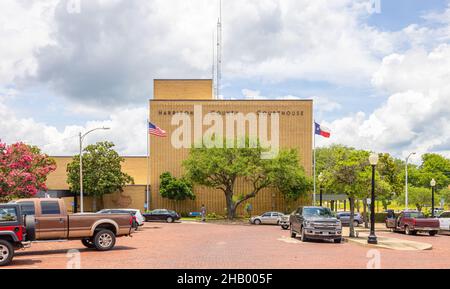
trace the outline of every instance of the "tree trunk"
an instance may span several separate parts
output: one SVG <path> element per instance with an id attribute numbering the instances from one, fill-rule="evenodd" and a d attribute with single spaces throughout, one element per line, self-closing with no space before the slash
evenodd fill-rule
<path id="1" fill-rule="evenodd" d="M 355 204 L 355 200 L 353 198 L 349 198 L 350 210 L 350 215 L 349 232 L 349 237 L 355 237 L 355 232 L 353 222 L 354 222 Z"/>
<path id="2" fill-rule="evenodd" d="M 235 207 L 233 201 L 233 194 L 231 190 L 227 190 L 225 193 L 226 197 L 227 212 L 227 216 L 228 220 L 233 220 L 235 216 Z"/>
<path id="3" fill-rule="evenodd" d="M 367 199 L 363 199 L 364 210 L 363 211 L 364 224 L 365 228 L 369 228 L 368 224 L 367 209 Z"/>

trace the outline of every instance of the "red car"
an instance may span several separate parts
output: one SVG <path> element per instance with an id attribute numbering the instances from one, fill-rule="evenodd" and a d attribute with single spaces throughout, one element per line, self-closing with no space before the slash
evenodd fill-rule
<path id="1" fill-rule="evenodd" d="M 405 211 L 402 211 L 397 217 L 393 211 L 388 212 L 388 216 L 386 220 L 386 227 L 391 229 L 396 232 L 403 232 L 409 235 L 415 235 L 419 232 L 427 233 L 431 236 L 435 235 L 439 232 L 440 226 L 439 219 L 435 218 L 426 218 L 423 213 L 413 210 L 409 210 Z"/>
<path id="2" fill-rule="evenodd" d="M 0 267 L 8 265 L 13 259 L 15 250 L 31 246 L 30 243 L 27 239 L 27 233 L 32 236 L 34 233 L 34 224 L 29 224 L 27 229 L 24 223 L 27 218 L 23 216 L 19 205 L 13 204 L 0 204 Z"/>

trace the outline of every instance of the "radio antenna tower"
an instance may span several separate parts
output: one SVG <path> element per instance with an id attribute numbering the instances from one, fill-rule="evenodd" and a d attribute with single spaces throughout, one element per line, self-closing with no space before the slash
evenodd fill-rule
<path id="1" fill-rule="evenodd" d="M 216 86 L 217 86 L 216 90 L 217 90 L 216 94 L 216 98 L 221 98 L 221 89 L 222 69 L 222 0 L 219 0 L 219 16 L 217 26 L 217 81 Z"/>
<path id="2" fill-rule="evenodd" d="M 215 55 L 215 34 L 213 30 L 212 37 L 212 74 L 213 92 L 213 99 L 217 99 L 217 93 L 215 83 L 216 83 L 215 76 L 215 60 L 216 62 Z"/>

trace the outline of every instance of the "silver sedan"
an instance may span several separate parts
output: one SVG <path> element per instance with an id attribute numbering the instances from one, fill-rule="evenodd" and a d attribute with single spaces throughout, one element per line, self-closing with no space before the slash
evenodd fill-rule
<path id="1" fill-rule="evenodd" d="M 278 224 L 280 217 L 284 215 L 283 213 L 277 212 L 267 212 L 259 216 L 257 216 L 250 218 L 250 223 L 257 225 L 264 224 L 278 225 Z"/>

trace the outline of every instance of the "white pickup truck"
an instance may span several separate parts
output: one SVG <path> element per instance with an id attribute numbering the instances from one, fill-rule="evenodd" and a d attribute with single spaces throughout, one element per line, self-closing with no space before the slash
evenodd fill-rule
<path id="1" fill-rule="evenodd" d="M 450 211 L 445 211 L 447 212 L 443 212 L 439 217 L 440 226 L 440 230 L 443 231 L 449 232 L 450 230 Z"/>

